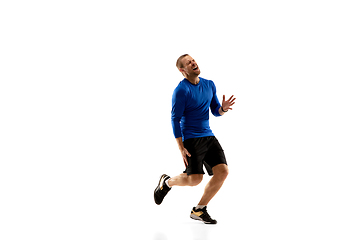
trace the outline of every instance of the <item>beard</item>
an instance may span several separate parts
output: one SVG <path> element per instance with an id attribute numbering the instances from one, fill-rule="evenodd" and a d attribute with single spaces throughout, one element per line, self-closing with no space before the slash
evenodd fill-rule
<path id="1" fill-rule="evenodd" d="M 199 76 L 201 72 L 199 68 L 196 69 L 198 70 L 193 70 L 192 73 L 192 75 L 197 77 L 198 76 Z"/>

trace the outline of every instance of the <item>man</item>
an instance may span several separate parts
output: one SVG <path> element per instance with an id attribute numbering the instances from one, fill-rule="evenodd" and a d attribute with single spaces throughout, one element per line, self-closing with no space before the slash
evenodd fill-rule
<path id="1" fill-rule="evenodd" d="M 232 95 L 226 102 L 224 94 L 221 106 L 218 100 L 214 83 L 210 80 L 199 77 L 200 73 L 199 67 L 195 60 L 186 53 L 178 58 L 176 65 L 185 78 L 179 84 L 174 91 L 172 99 L 172 125 L 174 134 L 186 168 L 182 174 L 171 178 L 164 173 L 161 177 L 159 183 L 154 192 L 154 197 L 156 204 L 160 205 L 167 194 L 173 186 L 196 186 L 202 181 L 204 172 L 203 165 L 204 165 L 208 173 L 212 177 L 206 186 L 203 196 L 197 206 L 193 208 L 190 217 L 193 219 L 202 221 L 207 224 L 215 224 L 218 222 L 211 218 L 207 211 L 207 205 L 219 190 L 223 184 L 228 174 L 228 167 L 223 150 L 209 127 L 209 107 L 213 115 L 218 116 L 224 115 L 229 109 L 232 110 L 231 106 L 235 104 L 235 99 Z"/>

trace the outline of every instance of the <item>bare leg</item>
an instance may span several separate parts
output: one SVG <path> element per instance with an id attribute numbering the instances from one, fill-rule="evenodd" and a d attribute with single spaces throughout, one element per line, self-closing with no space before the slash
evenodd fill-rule
<path id="1" fill-rule="evenodd" d="M 169 179 L 169 183 L 170 187 L 175 186 L 195 186 L 199 184 L 202 180 L 203 176 L 202 174 L 198 174 L 188 175 L 185 173 L 183 173 L 179 175 L 171 178 Z"/>
<path id="2" fill-rule="evenodd" d="M 219 164 L 212 168 L 214 174 L 206 186 L 205 189 L 204 193 L 199 203 L 199 205 L 207 205 L 210 201 L 216 194 L 222 186 L 228 174 L 228 166 L 225 164 Z"/>

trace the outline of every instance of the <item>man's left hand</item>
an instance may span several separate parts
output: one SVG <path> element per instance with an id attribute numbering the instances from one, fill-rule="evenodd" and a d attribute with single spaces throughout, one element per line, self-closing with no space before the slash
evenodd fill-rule
<path id="1" fill-rule="evenodd" d="M 228 111 L 229 109 L 232 110 L 231 106 L 235 104 L 235 99 L 237 98 L 233 98 L 234 96 L 233 94 L 226 102 L 225 99 L 225 95 L 223 95 L 222 107 L 223 111 Z"/>

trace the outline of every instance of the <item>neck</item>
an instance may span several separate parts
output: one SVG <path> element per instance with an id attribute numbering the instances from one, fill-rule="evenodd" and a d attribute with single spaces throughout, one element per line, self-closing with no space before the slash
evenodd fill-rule
<path id="1" fill-rule="evenodd" d="M 186 79 L 193 84 L 196 85 L 198 84 L 200 80 L 198 76 L 192 76 L 194 77 L 188 76 L 187 75 Z"/>

